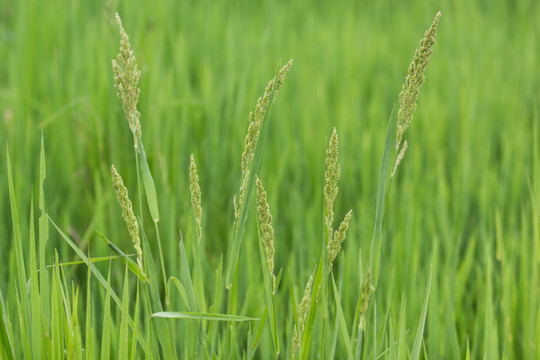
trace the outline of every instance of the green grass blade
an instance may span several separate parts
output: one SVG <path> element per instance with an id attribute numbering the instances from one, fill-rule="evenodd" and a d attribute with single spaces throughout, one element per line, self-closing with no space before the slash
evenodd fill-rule
<path id="1" fill-rule="evenodd" d="M 15 359 L 15 351 L 13 339 L 13 333 L 12 329 L 6 309 L 3 297 L 1 290 L 0 291 L 0 316 L 2 317 L 0 325 L 0 358 L 4 359 L 9 360 Z"/>
<path id="2" fill-rule="evenodd" d="M 41 303 L 39 291 L 39 283 L 37 265 L 37 260 L 35 244 L 34 211 L 34 204 L 32 199 L 31 203 L 31 207 L 29 219 L 30 226 L 29 233 L 29 254 L 30 260 L 29 264 L 30 280 L 30 301 L 31 307 L 32 327 L 31 331 L 32 335 L 32 353 L 35 358 L 42 358 L 42 339 L 44 339 L 42 325 L 42 310 L 40 305 Z"/>
<path id="3" fill-rule="evenodd" d="M 219 313 L 220 309 L 222 294 L 223 267 L 223 255 L 221 255 L 219 264 L 216 270 L 216 274 L 213 304 L 210 306 L 209 311 L 211 313 Z M 218 323 L 214 323 L 210 322 L 208 326 L 208 332 L 210 340 L 210 345 L 212 349 L 215 349 L 217 345 L 217 337 Z"/>
<path id="4" fill-rule="evenodd" d="M 39 257 L 41 305 L 44 316 L 44 323 L 49 323 L 49 308 L 50 304 L 49 277 L 46 265 L 46 260 L 45 256 L 46 252 L 46 246 L 49 236 L 49 221 L 45 206 L 44 184 L 46 176 L 46 166 L 43 133 L 41 139 L 40 164 L 39 181 L 39 203 L 40 215 L 38 224 L 39 230 Z"/>
<path id="5" fill-rule="evenodd" d="M 156 190 L 153 178 L 151 174 L 141 137 L 138 140 L 139 145 L 140 169 L 142 177 L 144 189 L 150 213 L 154 224 L 157 241 L 164 288 L 167 289 L 166 283 L 167 279 L 160 235 L 158 225 L 159 220 L 160 220 L 158 203 Z M 140 222 L 142 231 L 142 219 L 141 217 Z"/>
<path id="6" fill-rule="evenodd" d="M 351 341 L 349 336 L 346 322 L 341 303 L 340 295 L 338 290 L 333 276 L 331 276 L 334 294 L 336 305 L 336 315 L 339 320 L 339 326 L 342 337 L 347 353 L 348 358 L 351 359 L 353 358 L 353 351 Z"/>
<path id="7" fill-rule="evenodd" d="M 288 270 L 290 288 L 291 304 L 293 314 L 294 326 L 294 327 L 299 334 L 299 328 L 298 307 L 297 299 L 294 287 L 293 279 L 290 270 Z"/>
<path id="8" fill-rule="evenodd" d="M 388 339 L 389 343 L 389 360 L 397 360 L 397 343 L 395 339 L 395 331 L 393 323 L 393 319 L 391 314 L 390 312 L 389 321 Z"/>
<path id="9" fill-rule="evenodd" d="M 217 313 L 219 312 L 220 308 L 222 292 L 223 262 L 223 255 L 222 257 L 221 255 L 219 264 L 217 269 L 216 270 L 216 277 L 214 293 L 214 300 L 212 305 L 210 308 L 210 312 Z"/>
<path id="10" fill-rule="evenodd" d="M 135 302 L 135 306 L 133 316 L 134 319 L 133 334 L 131 338 L 132 347 L 131 352 L 131 358 L 132 360 L 136 360 L 137 358 L 137 338 L 139 331 L 139 308 L 140 304 L 139 289 L 140 284 L 141 283 L 137 282 Z"/>
<path id="11" fill-rule="evenodd" d="M 159 318 L 182 319 L 204 320 L 213 321 L 239 322 L 250 321 L 256 321 L 260 319 L 255 318 L 237 315 L 225 314 L 205 313 L 191 312 L 158 312 L 153 314 L 152 313 L 152 317 Z"/>
<path id="12" fill-rule="evenodd" d="M 110 266 L 109 269 L 107 281 L 105 303 L 104 307 L 103 324 L 102 334 L 101 349 L 101 360 L 106 360 L 110 359 L 110 354 L 111 332 L 112 323 L 110 304 L 111 296 L 113 293 L 112 289 L 110 289 Z"/>
<path id="13" fill-rule="evenodd" d="M 329 343 L 330 343 L 329 348 L 327 355 L 330 358 L 336 358 L 335 352 L 336 354 L 337 343 L 340 327 L 340 320 L 337 308 L 337 302 L 334 306 L 334 315 L 333 319 L 329 319 L 329 323 L 331 321 L 332 325 L 330 330 L 331 336 Z M 330 277 L 333 278 L 333 274 L 329 272 Z M 339 287 L 341 291 L 341 289 L 341 278 Z"/>
<path id="14" fill-rule="evenodd" d="M 273 280 L 270 273 L 267 265 L 265 252 L 264 247 L 262 241 L 260 232 L 258 232 L 259 239 L 258 243 L 261 265 L 262 270 L 266 301 L 267 306 L 269 315 L 269 322 L 272 340 L 274 345 L 274 350 L 276 358 L 278 358 L 280 353 L 279 338 L 278 334 L 276 317 L 275 306 L 275 300 L 272 288 L 273 288 Z"/>
<path id="15" fill-rule="evenodd" d="M 23 317 L 25 331 L 30 330 L 30 313 L 31 311 L 26 289 L 26 273 L 24 259 L 23 248 L 20 230 L 19 216 L 15 194 L 9 150 L 6 144 L 7 170 L 11 213 L 15 251 L 15 256 L 17 272 L 18 286 L 20 292 L 20 298 L 22 310 L 21 316 Z M 28 337 L 31 335 L 25 332 L 24 337 Z"/>
<path id="16" fill-rule="evenodd" d="M 72 302 L 71 325 L 69 333 L 70 342 L 70 346 L 68 348 L 68 358 L 71 359 L 78 360 L 82 359 L 82 341 L 79 322 L 78 313 L 79 288 L 72 291 Z"/>
<path id="17" fill-rule="evenodd" d="M 175 277 L 170 277 L 168 281 L 169 292 L 168 293 L 170 297 L 170 288 L 173 283 L 175 285 L 182 300 L 187 309 L 188 307 L 189 309 L 189 302 L 187 293 L 184 287 L 180 281 Z M 170 300 L 167 300 L 168 305 L 170 302 Z"/>
<path id="18" fill-rule="evenodd" d="M 107 244 L 116 254 L 118 254 L 120 259 L 127 265 L 130 271 L 138 277 L 141 281 L 148 282 L 148 279 L 138 266 L 137 263 L 130 259 L 131 258 L 127 255 L 115 245 L 104 235 L 101 232 L 97 231 L 96 232 Z"/>
<path id="19" fill-rule="evenodd" d="M 377 352 L 377 330 L 378 326 L 377 317 L 377 304 L 375 301 L 373 304 L 373 318 L 372 335 L 373 339 L 371 340 L 373 341 L 372 346 L 372 356 L 373 360 L 377 360 L 378 355 Z"/>
<path id="20" fill-rule="evenodd" d="M 143 246 L 144 260 L 146 265 L 147 275 L 149 278 L 149 282 L 145 289 L 146 290 L 151 302 L 151 312 L 159 312 L 163 310 L 161 299 L 158 287 L 158 279 L 154 261 L 153 259 L 148 240 L 145 233 L 141 227 L 142 240 Z M 168 323 L 162 319 L 156 319 L 155 329 L 157 330 L 159 343 L 162 345 L 162 349 L 166 358 L 175 358 L 171 340 L 171 334 Z"/>
<path id="21" fill-rule="evenodd" d="M 379 169 L 376 205 L 375 221 L 373 231 L 370 255 L 370 263 L 372 268 L 373 280 L 373 285 L 376 289 L 378 283 L 380 255 L 382 242 L 382 227 L 384 215 L 384 209 L 386 194 L 388 178 L 390 153 L 393 147 L 395 127 L 395 122 L 393 119 L 393 110 L 388 121 L 387 131 L 383 153 Z"/>
<path id="22" fill-rule="evenodd" d="M 129 313 L 129 300 L 130 296 L 129 291 L 128 268 L 127 264 L 125 268 L 123 291 L 122 304 L 121 308 L 120 329 L 119 337 L 118 342 L 118 359 L 128 359 L 129 353 L 129 329 L 128 325 Z"/>
<path id="23" fill-rule="evenodd" d="M 196 298 L 193 284 L 189 267 L 188 261 L 183 242 L 181 239 L 179 243 L 180 256 L 181 270 L 180 279 L 186 291 L 189 305 L 188 310 L 197 312 L 199 310 L 199 306 Z"/>
<path id="24" fill-rule="evenodd" d="M 406 326 L 405 322 L 406 316 L 405 298 L 406 297 L 402 296 L 398 325 L 399 329 L 398 330 L 397 357 L 398 360 L 405 359 L 406 357 L 406 338 L 405 340 L 406 332 Z"/>
<path id="25" fill-rule="evenodd" d="M 417 330 L 412 352 L 410 359 L 413 360 L 418 360 L 420 353 L 423 336 L 426 317 L 429 300 L 430 291 L 431 287 L 432 275 L 432 271 L 430 268 L 430 273 L 427 286 L 419 323 Z"/>
<path id="26" fill-rule="evenodd" d="M 140 169 L 147 201 L 149 209 L 153 222 L 156 223 L 160 220 L 158 204 L 157 195 L 153 178 L 151 174 L 147 160 L 146 155 L 142 141 L 139 137 L 139 152 L 140 164 L 141 168 Z"/>
<path id="27" fill-rule="evenodd" d="M 93 311 L 92 302 L 93 296 L 92 298 L 91 275 L 92 273 L 90 268 L 88 266 L 87 273 L 87 285 L 86 289 L 87 293 L 86 306 L 86 314 L 85 345 L 85 351 L 86 359 L 89 360 L 94 359 L 94 331 L 92 327 Z"/>
<path id="28" fill-rule="evenodd" d="M 259 344 L 262 337 L 265 326 L 268 319 L 268 308 L 266 305 L 264 308 L 261 316 L 258 323 L 255 335 L 255 337 L 252 342 L 251 349 L 254 354 Z"/>
<path id="29" fill-rule="evenodd" d="M 26 326 L 24 312 L 21 301 L 21 297 L 18 290 L 16 288 L 16 300 L 17 310 L 19 322 L 19 329 L 21 340 L 21 349 L 22 347 L 24 357 L 27 358 L 31 357 L 31 346 L 29 341 L 28 332 Z"/>
<path id="30" fill-rule="evenodd" d="M 56 359 L 64 358 L 64 343 L 63 339 L 64 329 L 63 302 L 62 304 L 61 284 L 59 276 L 58 256 L 56 252 L 55 257 L 55 263 L 57 266 L 53 269 L 52 276 L 51 301 L 51 358 Z"/>
<path id="31" fill-rule="evenodd" d="M 246 359 L 249 360 L 253 359 L 253 350 L 251 345 L 253 341 L 252 331 L 251 324 L 249 324 L 249 326 L 247 334 L 247 338 L 246 355 Z"/>
<path id="32" fill-rule="evenodd" d="M 204 342 L 205 344 L 204 338 L 204 334 L 203 325 L 201 322 L 199 325 L 199 329 L 197 338 L 196 349 L 194 358 L 198 360 L 200 360 L 204 359 Z"/>
<path id="33" fill-rule="evenodd" d="M 117 255 L 110 255 L 112 256 L 94 257 L 88 257 L 88 261 L 92 263 L 96 263 L 119 259 L 121 260 L 127 256 L 132 256 L 130 255 L 123 255 L 125 256 Z M 63 267 L 63 268 L 75 265 L 79 265 L 86 264 L 84 260 L 79 260 L 77 261 L 61 262 L 60 261 L 59 266 Z M 46 266 L 46 269 L 50 269 L 56 266 L 52 264 Z M 40 268 L 37 272 L 41 272 Z M 122 262 L 126 263 L 125 261 Z"/>

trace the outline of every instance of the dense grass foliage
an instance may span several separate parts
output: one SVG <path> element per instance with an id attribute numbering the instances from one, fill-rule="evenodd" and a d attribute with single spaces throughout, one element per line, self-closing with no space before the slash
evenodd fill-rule
<path id="1" fill-rule="evenodd" d="M 267 318 L 254 357 L 275 358 L 279 341 L 281 358 L 289 355 L 297 317 L 291 305 L 292 292 L 298 305 L 323 251 L 325 153 L 334 126 L 339 136 L 341 176 L 334 210 L 337 227 L 349 209 L 354 209 L 346 239 L 322 290 L 327 311 L 317 310 L 309 357 L 349 357 L 355 314 L 369 260 L 376 205 L 379 167 L 389 118 L 399 110 L 398 96 L 416 47 L 439 9 L 443 15 L 414 118 L 407 134 L 408 150 L 386 194 L 380 270 L 377 286 L 367 309 L 361 355 L 385 358 L 436 358 L 540 359 L 540 150 L 540 73 L 537 66 L 540 55 L 540 4 L 536 1 L 239 1 L 161 1 L 142 3 L 117 1 L 16 0 L 0 2 L 0 160 L 3 171 L 0 180 L 0 260 L 0 345 L 12 343 L 16 358 L 79 355 L 90 358 L 173 355 L 180 357 L 250 357 L 260 322 L 249 318 Z M 236 286 L 226 289 L 227 268 L 235 221 L 233 198 L 242 183 L 241 160 L 249 114 L 282 59 L 282 65 L 292 57 L 295 61 L 272 109 L 258 171 L 272 213 L 277 289 L 273 295 L 257 228 L 256 195 L 252 197 L 239 256 Z M 118 54 L 119 40 L 114 13 L 121 15 L 141 72 L 139 110 L 145 154 L 155 185 L 160 218 L 155 226 L 137 179 L 138 156 L 113 83 L 111 60 Z M 122 177 L 140 222 L 143 255 L 152 252 L 154 261 L 142 272 L 111 183 L 112 163 Z M 202 202 L 202 235 L 199 247 L 190 193 L 190 153 L 196 159 Z M 161 306 L 163 311 L 196 312 L 190 319 L 149 318 Z M 428 283 L 431 287 L 422 344 L 416 340 Z M 106 259 L 91 264 L 54 265 L 82 261 L 86 256 Z M 127 263 L 120 251 L 132 255 Z M 0 356 L 10 358 L 5 346 Z"/>

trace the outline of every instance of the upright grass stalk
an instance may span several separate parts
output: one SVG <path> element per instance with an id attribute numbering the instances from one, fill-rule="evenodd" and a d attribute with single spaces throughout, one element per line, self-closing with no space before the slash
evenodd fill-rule
<path id="1" fill-rule="evenodd" d="M 234 199 L 235 216 L 234 227 L 234 236 L 230 252 L 228 265 L 226 275 L 226 287 L 229 289 L 232 285 L 234 273 L 237 266 L 238 258 L 249 207 L 246 205 L 250 201 L 252 192 L 255 182 L 255 175 L 257 174 L 265 138 L 271 106 L 274 101 L 278 91 L 284 83 L 286 76 L 292 65 L 292 58 L 286 65 L 279 69 L 274 77 L 268 84 L 262 97 L 257 100 L 256 108 L 249 116 L 249 121 L 248 132 L 245 139 L 245 148 L 241 158 L 241 163 L 242 177 L 240 189 L 238 195 Z"/>
<path id="2" fill-rule="evenodd" d="M 137 109 L 137 105 L 140 93 L 138 86 L 140 75 L 134 54 L 131 48 L 128 35 L 124 29 L 119 15 L 116 12 L 115 16 L 120 35 L 120 51 L 117 56 L 117 60 L 112 60 L 114 83 L 118 98 L 121 100 L 124 113 L 133 136 L 136 163 L 140 218 L 142 219 L 142 195 L 139 168 L 138 149 L 139 151 L 139 140 L 141 136 L 140 114 Z"/>
<path id="3" fill-rule="evenodd" d="M 322 292 L 322 313 L 321 336 L 324 337 L 327 314 L 328 300 L 327 287 L 328 275 L 331 270 L 333 262 L 341 249 L 341 245 L 345 238 L 349 222 L 352 216 L 352 210 L 348 212 L 336 233 L 333 228 L 334 210 L 334 203 L 338 193 L 338 188 L 337 184 L 340 176 L 340 167 L 338 162 L 339 154 L 339 143 L 336 129 L 334 127 L 326 154 L 325 164 L 326 164 L 324 188 L 323 235 L 322 254 L 313 277 L 313 289 L 310 300 L 309 311 L 304 327 L 304 333 L 301 339 L 301 359 L 307 359 L 308 358 L 314 324 L 316 319 L 318 306 L 321 294 Z M 324 338 L 321 338 L 321 354 L 324 355 Z"/>
<path id="4" fill-rule="evenodd" d="M 440 10 L 436 15 L 430 27 L 426 32 L 424 37 L 420 42 L 419 48 L 416 50 L 414 58 L 409 67 L 408 72 L 399 97 L 400 109 L 399 107 L 396 134 L 396 150 L 398 150 L 402 141 L 403 136 L 410 124 L 417 106 L 417 101 L 420 89 L 425 80 L 425 71 L 429 62 L 429 57 L 432 52 L 432 48 L 435 42 L 436 32 L 441 16 Z"/>
<path id="5" fill-rule="evenodd" d="M 400 163 L 402 161 L 408 146 L 407 141 L 404 142 L 402 147 L 400 148 L 404 134 L 412 120 L 414 112 L 417 106 L 417 101 L 420 89 L 425 79 L 425 73 L 435 40 L 437 27 L 441 17 L 441 12 L 438 11 L 430 27 L 420 42 L 419 49 L 416 50 L 414 58 L 409 67 L 408 74 L 403 85 L 399 98 L 400 107 L 398 111 L 396 129 L 395 148 L 397 155 L 395 156 L 393 169 L 390 179 L 394 176 Z M 386 200 L 388 177 L 389 160 L 391 148 L 391 136 L 394 126 L 394 122 L 391 115 L 389 120 L 383 154 L 379 170 L 375 221 L 372 239 L 370 257 L 370 266 L 373 271 L 373 284 L 376 288 L 378 281 L 380 268 L 379 266 L 382 241 L 382 226 L 384 215 L 384 204 Z"/>
<path id="6" fill-rule="evenodd" d="M 140 114 L 137 108 L 140 92 L 138 85 L 140 74 L 129 40 L 129 38 L 123 27 L 122 22 L 118 14 L 115 14 L 117 24 L 121 38 L 120 43 L 120 51 L 116 60 L 112 60 L 115 88 L 117 91 L 117 95 L 121 101 L 124 112 L 133 136 L 136 165 L 140 218 L 142 227 L 142 196 L 141 177 L 148 206 L 154 225 L 157 240 L 161 266 L 162 277 L 165 293 L 167 290 L 165 266 L 158 223 L 160 218 L 154 181 L 149 168 L 141 136 Z"/>

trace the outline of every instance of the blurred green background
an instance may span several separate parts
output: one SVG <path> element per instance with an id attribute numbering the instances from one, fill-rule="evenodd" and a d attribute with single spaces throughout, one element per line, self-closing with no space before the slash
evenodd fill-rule
<path id="1" fill-rule="evenodd" d="M 265 184 L 274 218 L 277 268 L 289 268 L 298 284 L 304 284 L 317 262 L 321 249 L 324 152 L 334 125 L 339 133 L 342 175 L 336 209 L 338 220 L 352 207 L 354 216 L 345 246 L 343 302 L 346 315 L 352 316 L 360 288 L 359 255 L 367 263 L 375 210 L 377 176 L 387 122 L 420 39 L 439 9 L 443 14 L 436 43 L 412 125 L 406 135 L 410 147 L 390 190 L 385 221 L 381 276 L 376 294 L 378 315 L 383 318 L 387 308 L 397 315 L 402 295 L 406 299 L 408 324 L 417 324 L 430 266 L 434 275 L 426 329 L 426 351 L 430 358 L 463 358 L 468 341 L 472 357 L 531 359 L 540 357 L 540 258 L 539 179 L 540 3 L 534 0 L 448 1 L 158 1 L 154 2 L 1 0 L 0 11 L 0 169 L 6 169 L 6 143 L 12 160 L 17 198 L 23 224 L 27 224 L 31 197 L 37 194 L 40 137 L 43 133 L 47 160 L 46 198 L 49 215 L 78 242 L 82 249 L 100 257 L 111 253 L 94 232 L 100 230 L 121 247 L 130 250 L 130 242 L 112 191 L 109 168 L 113 162 L 134 195 L 136 186 L 132 138 L 113 87 L 111 60 L 118 53 L 119 39 L 113 13 L 120 13 L 142 72 L 140 104 L 142 135 L 159 196 L 167 270 L 177 272 L 180 229 L 185 237 L 191 230 L 188 171 L 190 153 L 194 153 L 198 166 L 203 199 L 207 271 L 212 274 L 231 237 L 234 216 L 232 198 L 240 184 L 240 160 L 249 114 L 279 63 L 294 57 L 294 65 L 273 109 L 259 175 Z M 0 178 L 0 260 L 0 288 L 7 293 L 15 291 L 8 284 L 15 270 L 6 170 Z M 252 212 L 243 246 L 240 266 L 257 253 L 255 219 Z M 48 263 L 56 247 L 63 261 L 75 259 L 73 251 L 51 230 Z M 261 276 L 245 271 L 242 285 L 245 291 Z"/>

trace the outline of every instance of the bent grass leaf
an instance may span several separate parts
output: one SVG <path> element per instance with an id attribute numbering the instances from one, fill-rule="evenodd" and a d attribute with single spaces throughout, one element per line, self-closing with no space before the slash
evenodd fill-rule
<path id="1" fill-rule="evenodd" d="M 131 260 L 130 257 L 121 250 L 115 245 L 104 235 L 101 232 L 97 231 L 96 232 L 119 257 L 108 257 L 111 258 L 118 258 L 127 265 L 130 271 L 138 277 L 141 281 L 145 282 L 149 281 L 148 277 L 143 273 L 135 261 Z M 95 262 L 95 258 L 91 259 Z M 107 259 L 106 257 L 102 259 Z"/>
<path id="2" fill-rule="evenodd" d="M 427 286 L 424 300 L 418 327 L 410 360 L 418 360 L 420 353 L 420 349 L 422 342 L 424 329 L 428 306 L 431 286 L 432 276 L 432 270 L 430 270 L 430 273 Z"/>
<path id="3" fill-rule="evenodd" d="M 209 313 L 189 312 L 158 312 L 151 315 L 154 317 L 158 318 L 181 319 L 203 320 L 214 321 L 239 322 L 250 321 L 256 321 L 260 319 L 243 316 L 238 315 L 222 314 Z"/>

